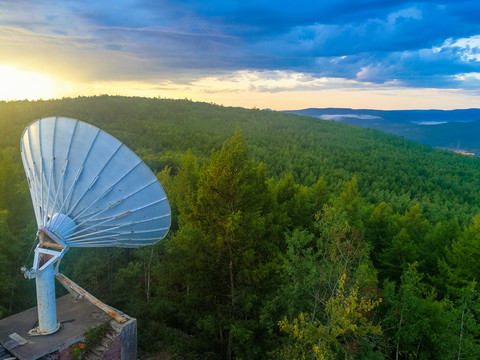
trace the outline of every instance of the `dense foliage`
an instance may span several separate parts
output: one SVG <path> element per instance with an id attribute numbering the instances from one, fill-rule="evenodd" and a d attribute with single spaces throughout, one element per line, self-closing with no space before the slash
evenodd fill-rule
<path id="1" fill-rule="evenodd" d="M 435 149 L 373 130 L 277 112 L 224 107 L 190 101 L 100 96 L 96 97 L 29 102 L 0 102 L 0 272 L 0 318 L 21 310 L 34 304 L 34 283 L 23 279 L 18 269 L 30 259 L 36 227 L 17 145 L 23 128 L 35 118 L 54 115 L 68 116 L 92 123 L 119 138 L 140 155 L 156 173 L 169 197 L 173 215 L 172 230 L 167 238 L 153 246 L 136 249 L 70 249 L 61 265 L 63 272 L 99 298 L 139 319 L 139 343 L 142 351 L 167 353 L 185 359 L 476 359 L 480 353 L 480 319 L 477 278 L 480 255 L 480 160 Z"/>

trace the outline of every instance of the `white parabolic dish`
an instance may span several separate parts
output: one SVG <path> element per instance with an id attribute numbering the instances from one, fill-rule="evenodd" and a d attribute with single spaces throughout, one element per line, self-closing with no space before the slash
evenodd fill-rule
<path id="1" fill-rule="evenodd" d="M 93 126 L 78 120 L 62 117 L 48 117 L 34 121 L 24 130 L 21 140 L 21 156 L 28 180 L 38 228 L 64 247 L 137 247 L 154 243 L 166 236 L 171 222 L 171 211 L 165 192 L 155 176 L 147 166 L 137 155 L 121 142 L 107 133 Z"/>

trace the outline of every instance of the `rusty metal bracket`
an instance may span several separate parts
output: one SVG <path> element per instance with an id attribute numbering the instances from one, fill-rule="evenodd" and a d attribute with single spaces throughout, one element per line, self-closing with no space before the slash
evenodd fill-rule
<path id="1" fill-rule="evenodd" d="M 119 323 L 124 323 L 129 319 L 115 309 L 105 304 L 88 292 L 61 273 L 58 273 L 54 275 L 58 281 L 71 293 L 72 291 L 88 300 L 102 310 L 115 319 Z M 78 298 L 78 296 L 74 296 Z"/>

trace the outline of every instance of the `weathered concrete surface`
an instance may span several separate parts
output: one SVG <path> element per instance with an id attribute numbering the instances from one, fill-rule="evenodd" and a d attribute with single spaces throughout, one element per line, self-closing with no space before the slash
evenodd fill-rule
<path id="1" fill-rule="evenodd" d="M 93 304 L 84 299 L 74 300 L 69 294 L 56 299 L 57 307 L 57 320 L 62 323 L 60 330 L 53 334 L 45 336 L 28 336 L 28 331 L 37 326 L 38 316 L 37 307 L 31 308 L 23 312 L 4 319 L 0 320 L 0 344 L 6 348 L 20 360 L 34 360 L 57 351 L 62 351 L 78 341 L 82 341 L 86 332 L 91 329 L 111 320 L 109 316 Z M 15 333 L 27 341 L 24 345 L 19 345 L 17 341 L 11 339 L 9 335 Z"/>
<path id="2" fill-rule="evenodd" d="M 121 360 L 126 360 L 137 359 L 137 320 L 134 318 L 130 318 L 126 323 L 120 324 L 116 323 L 112 321 L 111 324 L 114 329 L 119 333 L 121 348 Z"/>

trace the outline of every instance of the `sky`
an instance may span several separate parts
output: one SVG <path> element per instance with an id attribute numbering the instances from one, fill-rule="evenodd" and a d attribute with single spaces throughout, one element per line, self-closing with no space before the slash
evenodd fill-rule
<path id="1" fill-rule="evenodd" d="M 480 107 L 480 2 L 476 0 L 417 1 L 385 0 L 237 0 L 94 0 L 37 1 L 0 0 L 0 100 L 44 99 L 105 94 L 188 99 L 228 106 L 289 110 L 316 107 L 338 107 L 380 109 L 448 109 Z"/>

